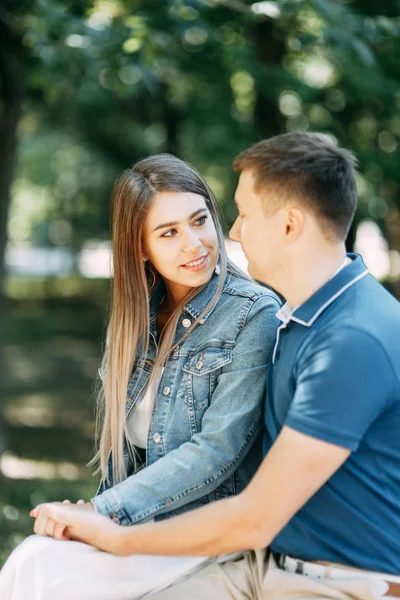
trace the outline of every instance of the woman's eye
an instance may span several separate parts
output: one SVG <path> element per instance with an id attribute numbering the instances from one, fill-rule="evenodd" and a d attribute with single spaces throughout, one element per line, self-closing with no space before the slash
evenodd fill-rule
<path id="1" fill-rule="evenodd" d="M 161 237 L 165 237 L 165 238 L 169 237 L 173 237 L 177 231 L 176 229 L 172 229 L 170 230 L 169 230 L 163 234 L 162 235 Z"/>
<path id="2" fill-rule="evenodd" d="M 195 225 L 203 225 L 206 221 L 208 217 L 207 215 L 204 215 L 195 221 Z"/>

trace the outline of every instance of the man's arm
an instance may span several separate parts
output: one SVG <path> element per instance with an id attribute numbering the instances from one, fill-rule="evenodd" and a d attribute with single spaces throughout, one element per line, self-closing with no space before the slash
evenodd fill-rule
<path id="1" fill-rule="evenodd" d="M 46 510 L 45 516 L 68 526 L 68 535 L 117 555 L 143 554 L 166 555 L 196 555 L 213 556 L 250 548 L 256 549 L 267 546 L 290 519 L 319 488 L 324 484 L 349 456 L 350 450 L 307 436 L 285 426 L 250 484 L 240 495 L 210 504 L 205 507 L 165 521 L 129 527 L 118 527 L 100 515 L 79 512 L 79 507 L 60 505 L 43 505 L 40 510 Z"/>

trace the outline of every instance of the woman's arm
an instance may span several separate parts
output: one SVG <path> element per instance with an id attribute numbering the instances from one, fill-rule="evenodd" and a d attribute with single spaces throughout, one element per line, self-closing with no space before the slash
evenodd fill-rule
<path id="1" fill-rule="evenodd" d="M 250 307 L 245 324 L 238 335 L 235 346 L 232 351 L 232 361 L 222 370 L 209 407 L 205 412 L 202 421 L 202 429 L 189 440 L 145 469 L 107 490 L 92 500 L 98 512 L 124 525 L 133 524 L 179 508 L 210 493 L 232 474 L 243 459 L 260 429 L 262 407 L 264 400 L 267 363 L 274 343 L 277 324 L 275 315 L 279 306 L 275 297 L 264 295 L 255 300 Z M 131 499 L 128 507 L 125 498 Z M 243 431 L 244 435 L 238 435 L 237 431 Z"/>

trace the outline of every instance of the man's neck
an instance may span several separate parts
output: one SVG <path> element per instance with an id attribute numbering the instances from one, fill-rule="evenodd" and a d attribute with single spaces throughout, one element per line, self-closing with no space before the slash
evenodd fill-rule
<path id="1" fill-rule="evenodd" d="M 346 252 L 344 246 L 330 252 L 320 253 L 316 253 L 308 257 L 307 261 L 303 260 L 294 264 L 287 282 L 286 290 L 282 292 L 291 307 L 295 308 L 304 303 L 345 265 Z"/>

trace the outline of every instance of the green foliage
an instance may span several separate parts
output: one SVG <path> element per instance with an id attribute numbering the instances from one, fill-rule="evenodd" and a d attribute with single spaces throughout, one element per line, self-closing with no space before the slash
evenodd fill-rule
<path id="1" fill-rule="evenodd" d="M 24 116 L 20 129 L 22 144 L 18 177 L 47 198 L 41 211 L 26 228 L 26 239 L 79 246 L 89 237 L 107 237 L 108 197 L 115 175 L 144 154 L 171 151 L 193 162 L 208 178 L 222 204 L 229 225 L 235 215 L 230 199 L 235 185 L 229 164 L 237 152 L 261 136 L 284 130 L 307 129 L 325 131 L 356 152 L 361 162 L 361 215 L 376 216 L 369 210 L 367 198 L 381 196 L 387 214 L 397 210 L 399 177 L 397 146 L 400 133 L 398 81 L 399 21 L 388 2 L 349 3 L 326 0 L 270 2 L 248 2 L 208 0 L 130 1 L 99 0 L 91 2 L 33 0 L 8 7 L 18 30 L 22 32 L 26 69 Z M 55 219 L 70 223 L 70 238 L 57 241 L 39 228 Z M 19 213 L 18 192 L 22 184 L 16 181 L 14 214 Z"/>

